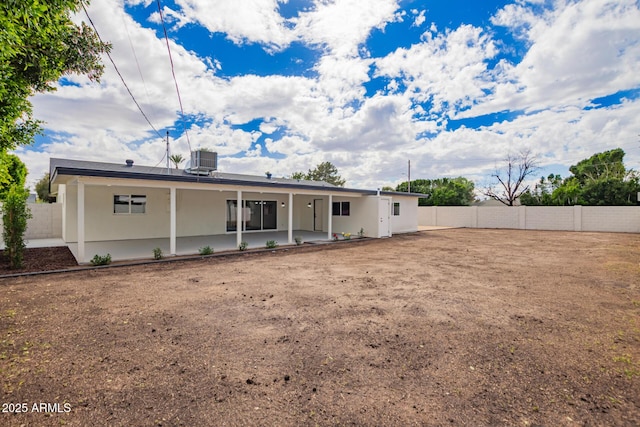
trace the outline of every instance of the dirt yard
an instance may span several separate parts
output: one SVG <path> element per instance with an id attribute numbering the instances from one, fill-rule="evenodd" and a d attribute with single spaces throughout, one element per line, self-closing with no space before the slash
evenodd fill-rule
<path id="1" fill-rule="evenodd" d="M 258 426 L 339 425 L 373 426 L 444 425 L 637 426 L 640 420 L 640 234 L 622 234 L 453 229 L 403 235 L 383 240 L 367 240 L 227 257 L 0 280 L 1 426 L 37 425 L 182 426 L 254 425 Z"/>

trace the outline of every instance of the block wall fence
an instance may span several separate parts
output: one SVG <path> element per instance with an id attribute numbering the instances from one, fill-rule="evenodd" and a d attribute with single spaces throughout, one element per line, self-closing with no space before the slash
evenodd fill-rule
<path id="1" fill-rule="evenodd" d="M 418 210 L 418 226 L 443 226 L 477 228 L 504 228 L 534 230 L 550 230 L 640 233 L 640 206 L 579 206 L 557 207 L 541 206 L 491 207 L 464 206 L 460 207 L 444 206 L 434 207 L 420 206 Z"/>
<path id="2" fill-rule="evenodd" d="M 26 232 L 24 236 L 25 240 L 33 239 L 62 238 L 62 204 L 53 203 L 53 204 L 28 203 L 27 205 L 31 212 L 32 218 L 28 220 Z M 0 236 L 1 238 L 3 228 L 2 217 L 0 214 Z"/>

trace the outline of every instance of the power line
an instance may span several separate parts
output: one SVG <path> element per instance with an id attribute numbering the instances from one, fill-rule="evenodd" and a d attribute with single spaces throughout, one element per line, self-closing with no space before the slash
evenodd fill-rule
<path id="1" fill-rule="evenodd" d="M 183 127 L 184 131 L 190 151 L 191 151 L 191 146 L 188 132 L 186 126 L 185 116 L 182 102 L 178 84 L 175 73 L 175 70 L 171 52 L 169 40 L 167 30 L 165 25 L 164 18 L 161 5 L 160 0 L 156 0 L 158 8 L 160 19 L 163 29 L 169 58 L 172 75 L 174 81 L 179 104 L 180 108 Z"/>
<path id="2" fill-rule="evenodd" d="M 135 60 L 138 71 L 145 90 L 146 100 L 149 105 L 150 103 L 150 98 L 148 90 L 146 84 L 136 52 L 131 38 L 126 20 L 123 13 L 121 16 L 122 20 L 129 42 L 133 56 Z"/>
<path id="3" fill-rule="evenodd" d="M 157 129 L 153 125 L 147 116 L 144 112 L 131 91 L 115 63 L 108 50 L 106 53 L 114 68 L 116 72 L 120 78 L 124 86 L 134 102 L 138 109 L 145 119 L 151 128 L 155 131 L 158 136 L 162 139 L 163 137 Z M 84 3 L 81 3 L 84 11 L 100 42 L 104 43 L 98 32 L 96 27 L 89 15 L 85 7 Z"/>

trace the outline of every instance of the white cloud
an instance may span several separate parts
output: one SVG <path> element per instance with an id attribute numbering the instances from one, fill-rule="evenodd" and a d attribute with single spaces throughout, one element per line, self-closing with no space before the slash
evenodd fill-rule
<path id="1" fill-rule="evenodd" d="M 303 40 L 310 44 L 324 46 L 335 56 L 358 56 L 358 48 L 360 44 L 364 43 L 374 28 L 383 29 L 387 23 L 392 22 L 396 19 L 395 12 L 399 8 L 396 0 L 370 0 L 365 2 L 358 0 L 352 0 L 330 1 L 316 0 L 314 9 L 310 11 L 301 13 L 299 17 L 294 20 L 296 24 L 296 34 Z"/>
<path id="2" fill-rule="evenodd" d="M 273 50 L 279 50 L 289 45 L 294 37 L 289 24 L 278 12 L 279 3 L 283 3 L 283 0 L 218 0 L 214 2 L 207 0 L 176 0 L 181 9 L 179 12 L 182 17 L 182 25 L 187 22 L 199 23 L 213 33 L 225 33 L 229 39 L 239 44 L 246 43 L 261 43 Z"/>
<path id="3" fill-rule="evenodd" d="M 420 27 L 426 20 L 425 13 L 427 12 L 424 10 L 420 11 L 414 10 L 412 12 L 415 16 L 416 14 L 414 21 L 412 25 L 416 27 Z"/>
<path id="4" fill-rule="evenodd" d="M 594 98 L 608 95 L 622 90 L 640 86 L 640 75 L 637 71 L 637 65 L 640 60 L 640 45 L 637 38 L 640 33 L 640 9 L 634 0 L 587 0 L 579 2 L 556 1 L 556 8 L 538 16 L 524 6 L 508 6 L 499 12 L 493 20 L 495 24 L 507 26 L 513 32 L 521 35 L 531 46 L 519 64 L 506 66 L 496 72 L 496 78 L 502 80 L 484 102 L 462 115 L 467 117 L 507 109 L 523 109 L 529 111 L 568 105 L 584 107 Z"/>
<path id="5" fill-rule="evenodd" d="M 496 56 L 497 50 L 492 40 L 479 28 L 468 25 L 464 25 L 455 30 L 442 34 L 425 33 L 424 41 L 409 48 L 400 48 L 383 58 L 376 60 L 376 75 L 402 80 L 414 100 L 419 103 L 429 102 L 431 114 L 449 113 L 453 115 L 457 110 L 473 105 L 475 99 L 483 96 L 484 90 L 492 86 L 488 78 L 486 61 Z"/>

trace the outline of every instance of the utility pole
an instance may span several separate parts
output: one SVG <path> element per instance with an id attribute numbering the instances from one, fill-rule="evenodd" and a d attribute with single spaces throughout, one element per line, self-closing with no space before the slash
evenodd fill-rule
<path id="1" fill-rule="evenodd" d="M 166 134 L 166 158 L 167 174 L 169 174 L 171 173 L 170 168 L 170 154 L 169 135 L 169 131 L 167 131 Z"/>
<path id="2" fill-rule="evenodd" d="M 408 191 L 410 194 L 411 190 L 411 167 L 410 160 L 408 160 Z"/>

